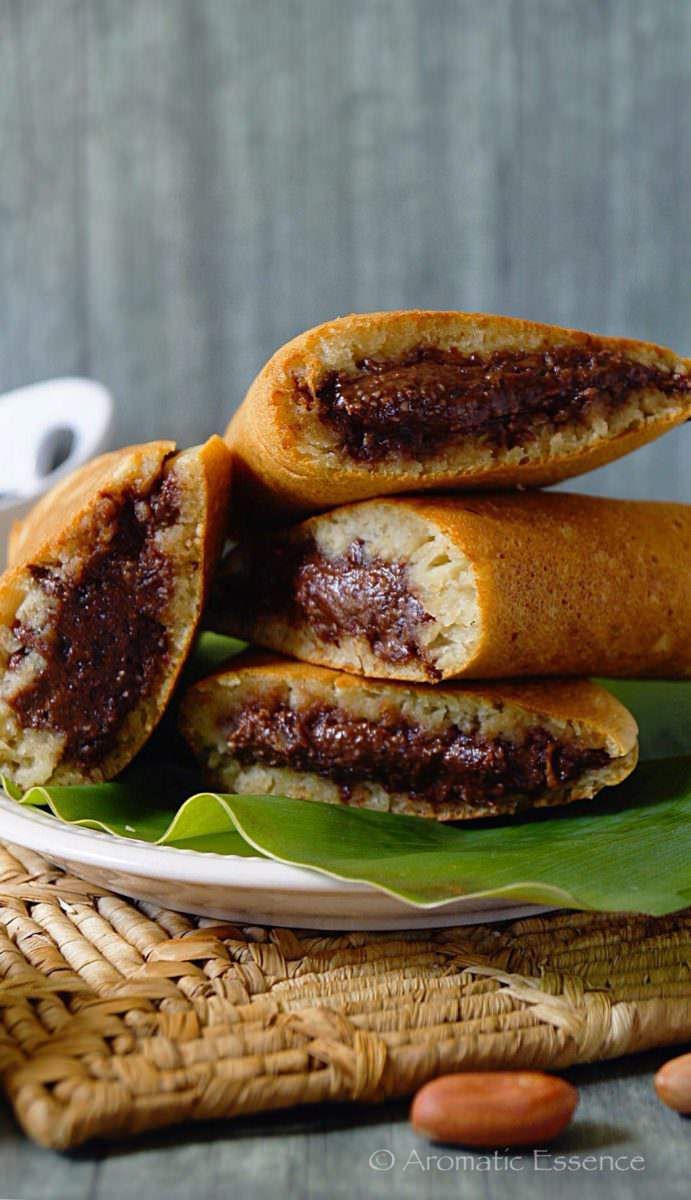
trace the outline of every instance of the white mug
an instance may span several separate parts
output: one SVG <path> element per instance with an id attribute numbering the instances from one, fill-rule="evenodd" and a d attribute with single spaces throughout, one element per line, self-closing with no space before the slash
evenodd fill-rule
<path id="1" fill-rule="evenodd" d="M 113 402 L 111 394 L 101 385 L 88 379 L 67 377 L 41 382 L 0 395 L 0 567 L 5 565 L 7 540 L 13 523 L 26 514 L 39 496 L 61 478 L 107 447 L 112 426 Z"/>

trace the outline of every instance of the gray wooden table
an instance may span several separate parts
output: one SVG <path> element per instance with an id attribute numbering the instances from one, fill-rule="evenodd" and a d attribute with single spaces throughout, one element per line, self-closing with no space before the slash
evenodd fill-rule
<path id="1" fill-rule="evenodd" d="M 223 426 L 257 369 L 279 343 L 311 324 L 350 310 L 402 307 L 486 309 L 656 340 L 691 355 L 691 4 L 672 0 L 151 0 L 0 0 L 0 390 L 59 373 L 83 373 L 103 380 L 117 397 L 117 442 L 169 435 L 189 444 Z M 659 1106 L 650 1089 L 654 1057 L 575 1072 L 584 1089 L 580 1117 L 562 1148 L 578 1154 L 645 1154 L 646 1172 L 511 1173 L 403 1168 L 411 1149 L 426 1150 L 405 1125 L 405 1108 L 292 1115 L 147 1137 L 132 1145 L 60 1158 L 23 1141 L 6 1113 L 1 1120 L 0 1195 L 24 1200 L 217 1197 L 496 1196 L 687 1196 L 689 1125 Z M 691 426 L 574 486 L 606 494 L 691 500 Z M 379 1148 L 398 1156 L 392 1172 L 374 1171 L 367 1160 Z"/>
<path id="2" fill-rule="evenodd" d="M 173 1129 L 120 1144 L 60 1155 L 30 1146 L 17 1131 L 8 1110 L 0 1112 L 0 1195 L 5 1200 L 114 1200 L 141 1196 L 142 1200 L 245 1200 L 357 1200 L 361 1197 L 386 1200 L 436 1200 L 459 1195 L 470 1200 L 508 1196 L 515 1200 L 561 1197 L 582 1200 L 687 1200 L 691 1175 L 690 1122 L 660 1105 L 652 1089 L 652 1073 L 667 1056 L 657 1053 L 570 1071 L 569 1076 L 581 1089 L 581 1103 L 571 1130 L 542 1157 L 520 1153 L 487 1169 L 484 1157 L 454 1148 L 434 1146 L 414 1134 L 407 1122 L 407 1105 L 399 1103 L 365 1109 L 341 1106 L 247 1119 L 225 1126 L 219 1123 Z"/>

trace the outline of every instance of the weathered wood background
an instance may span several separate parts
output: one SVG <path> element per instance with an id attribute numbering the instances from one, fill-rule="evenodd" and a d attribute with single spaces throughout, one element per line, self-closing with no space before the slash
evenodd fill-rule
<path id="1" fill-rule="evenodd" d="M 188 444 L 221 427 L 272 349 L 298 330 L 342 312 L 404 306 L 487 309 L 659 340 L 691 355 L 691 5 L 683 0 L 0 0 L 0 390 L 54 374 L 80 372 L 102 379 L 118 398 L 117 442 L 169 434 Z M 688 1143 L 684 1122 L 655 1101 L 649 1076 L 657 1056 L 579 1072 L 584 1091 L 579 1120 L 563 1147 L 569 1154 L 645 1154 L 646 1171 L 536 1175 L 529 1162 L 507 1182 L 470 1171 L 378 1174 L 367 1163 L 378 1146 L 395 1150 L 400 1162 L 425 1145 L 408 1131 L 402 1104 L 376 1112 L 268 1118 L 233 1127 L 169 1132 L 124 1147 L 92 1149 L 64 1159 L 23 1142 L 5 1109 L 0 1115 L 0 1193 L 25 1200 L 150 1198 L 309 1197 L 506 1195 L 622 1198 L 687 1197 Z M 615 494 L 691 499 L 691 426 L 578 485 Z"/>
<path id="2" fill-rule="evenodd" d="M 82 372 L 102 379 L 118 397 L 118 442 L 169 434 L 189 443 L 222 426 L 271 350 L 300 329 L 342 312 L 404 306 L 487 309 L 659 340 L 691 354 L 691 5 L 675 0 L 184 0 L 0 0 L 0 389 L 61 372 Z M 587 483 L 593 490 L 691 499 L 691 431 L 687 430 Z"/>

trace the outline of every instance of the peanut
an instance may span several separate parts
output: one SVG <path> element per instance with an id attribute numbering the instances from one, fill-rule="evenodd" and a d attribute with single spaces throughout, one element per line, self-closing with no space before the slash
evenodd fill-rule
<path id="1" fill-rule="evenodd" d="M 414 1128 L 435 1141 L 479 1147 L 542 1145 L 559 1135 L 569 1124 L 578 1102 L 578 1091 L 565 1081 L 547 1074 L 526 1071 L 455 1074 L 441 1077 L 425 1085 L 415 1096 L 411 1111 L 411 1121 Z"/>
<path id="2" fill-rule="evenodd" d="M 667 1061 L 658 1071 L 655 1076 L 654 1085 L 659 1098 L 667 1106 L 682 1114 L 691 1115 L 691 1052 Z"/>

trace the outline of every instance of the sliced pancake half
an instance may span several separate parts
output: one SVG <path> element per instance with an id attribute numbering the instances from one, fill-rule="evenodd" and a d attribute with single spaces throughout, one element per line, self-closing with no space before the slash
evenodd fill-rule
<path id="1" fill-rule="evenodd" d="M 281 535 L 249 538 L 233 551 L 220 573 L 208 619 L 214 628 L 302 660 L 376 677 L 430 681 L 461 676 L 480 679 L 554 675 L 587 675 L 681 677 L 691 675 L 691 505 L 610 500 L 585 496 L 537 491 L 465 497 L 395 497 L 347 506 L 313 517 Z"/>
<path id="2" fill-rule="evenodd" d="M 177 453 L 173 442 L 161 441 L 117 451 L 94 460 L 47 494 L 13 532 L 9 567 L 0 579 L 0 771 L 23 787 L 50 782 L 64 784 L 111 779 L 139 750 L 162 714 L 192 642 L 224 535 L 230 479 L 230 455 L 223 441 L 216 436 L 203 446 Z"/>
<path id="3" fill-rule="evenodd" d="M 308 330 L 277 351 L 255 380 L 225 433 L 237 462 L 237 502 L 249 523 L 261 513 L 306 513 L 373 496 L 433 489 L 490 489 L 551 484 L 609 462 L 655 438 L 691 416 L 690 362 L 648 342 L 595 335 L 501 316 L 448 312 L 407 311 L 349 315 Z"/>
<path id="4" fill-rule="evenodd" d="M 592 797 L 605 786 L 618 783 L 632 771 L 637 759 L 637 727 L 630 713 L 604 689 L 584 680 L 435 686 L 380 682 L 281 659 L 254 655 L 193 686 L 182 701 L 181 730 L 204 769 L 210 786 L 228 793 L 273 794 L 421 816 L 443 821 L 500 815 Z"/>

